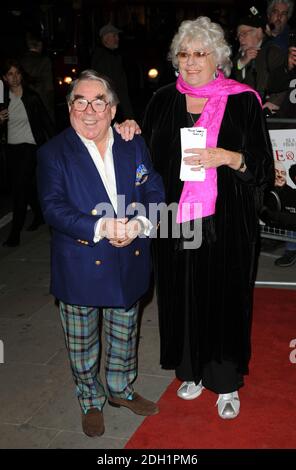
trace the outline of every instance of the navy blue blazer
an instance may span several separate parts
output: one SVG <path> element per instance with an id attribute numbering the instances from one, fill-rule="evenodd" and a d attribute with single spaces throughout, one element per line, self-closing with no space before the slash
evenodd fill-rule
<path id="1" fill-rule="evenodd" d="M 97 243 L 93 243 L 95 222 L 102 216 L 94 212 L 99 203 L 110 201 L 99 174 L 87 149 L 73 129 L 68 128 L 41 147 L 38 152 L 38 164 L 37 171 L 40 200 L 45 220 L 51 228 L 51 294 L 66 303 L 85 306 L 120 307 L 129 308 L 145 293 L 149 286 L 151 270 L 150 239 L 137 237 L 130 245 L 122 248 L 113 247 L 106 238 Z M 164 199 L 164 192 L 161 177 L 154 171 L 147 148 L 142 137 L 137 136 L 131 141 L 126 142 L 114 131 L 113 155 L 117 189 L 117 194 L 125 196 L 125 208 L 135 206 L 135 202 L 142 203 L 147 209 L 149 203 L 161 203 Z M 136 171 L 142 163 L 148 174 L 139 185 L 136 181 Z M 129 219 L 137 214 L 129 214 Z"/>

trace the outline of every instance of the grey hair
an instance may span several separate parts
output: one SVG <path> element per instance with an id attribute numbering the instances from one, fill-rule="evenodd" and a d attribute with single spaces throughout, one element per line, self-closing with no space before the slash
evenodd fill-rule
<path id="1" fill-rule="evenodd" d="M 294 1 L 292 0 L 270 0 L 267 7 L 267 15 L 270 16 L 272 10 L 275 5 L 279 3 L 282 3 L 288 6 L 288 19 L 290 19 L 293 13 L 294 5 Z"/>
<path id="2" fill-rule="evenodd" d="M 76 86 L 82 81 L 92 81 L 90 80 L 96 81 L 102 84 L 106 92 L 106 98 L 108 102 L 112 106 L 118 105 L 119 101 L 118 97 L 112 85 L 110 80 L 106 77 L 102 75 L 91 69 L 88 69 L 81 72 L 76 80 L 75 80 L 70 84 L 66 98 L 69 105 L 74 97 Z"/>
<path id="3" fill-rule="evenodd" d="M 208 17 L 201 16 L 194 20 L 187 20 L 182 22 L 172 41 L 168 57 L 172 62 L 173 65 L 177 70 L 178 66 L 177 54 L 180 50 L 181 45 L 185 42 L 200 41 L 204 47 L 208 47 L 213 51 L 216 62 L 218 68 L 222 70 L 226 76 L 229 76 L 232 68 L 232 63 L 230 59 L 231 49 L 225 39 L 224 32 L 220 25 L 211 21 Z"/>

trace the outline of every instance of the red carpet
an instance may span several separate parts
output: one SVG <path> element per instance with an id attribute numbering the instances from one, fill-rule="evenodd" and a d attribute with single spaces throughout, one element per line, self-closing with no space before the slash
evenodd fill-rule
<path id="1" fill-rule="evenodd" d="M 245 378 L 245 386 L 240 390 L 241 408 L 240 416 L 233 420 L 222 420 L 217 414 L 216 401 L 217 395 L 207 390 L 196 400 L 184 401 L 175 396 L 180 381 L 174 380 L 159 400 L 160 414 L 146 419 L 125 446 L 129 449 L 273 449 L 296 448 L 296 363 L 290 362 L 290 354 L 293 349 L 290 345 L 291 340 L 296 338 L 296 291 L 269 289 L 256 289 L 253 331 L 252 337 L 253 345 L 253 353 L 250 365 L 250 375 Z"/>

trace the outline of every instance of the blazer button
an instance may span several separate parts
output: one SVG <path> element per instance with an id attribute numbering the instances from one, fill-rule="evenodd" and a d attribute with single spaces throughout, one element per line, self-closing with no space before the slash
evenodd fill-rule
<path id="1" fill-rule="evenodd" d="M 96 260 L 95 263 L 97 265 L 101 265 L 102 261 L 100 260 Z"/>
<path id="2" fill-rule="evenodd" d="M 140 254 L 140 250 L 135 250 L 134 254 L 136 255 L 134 256 L 139 256 Z"/>
<path id="3" fill-rule="evenodd" d="M 97 215 L 97 210 L 95 209 L 94 208 L 91 212 L 92 215 Z"/>

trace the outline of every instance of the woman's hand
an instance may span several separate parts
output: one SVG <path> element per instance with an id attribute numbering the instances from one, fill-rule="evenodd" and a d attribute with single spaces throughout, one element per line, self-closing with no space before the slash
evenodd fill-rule
<path id="1" fill-rule="evenodd" d="M 184 164 L 192 166 L 191 171 L 198 171 L 202 168 L 208 169 L 209 168 L 216 168 L 223 165 L 226 165 L 235 170 L 239 169 L 242 161 L 242 154 L 238 152 L 234 152 L 226 150 L 222 148 L 206 148 L 205 149 L 195 148 L 185 149 L 185 153 L 191 154 L 184 158 Z"/>
<path id="2" fill-rule="evenodd" d="M 0 111 L 0 122 L 1 124 L 7 120 L 8 118 L 8 109 L 2 109 L 4 110 Z"/>
<path id="3" fill-rule="evenodd" d="M 116 123 L 115 124 L 114 126 L 116 130 L 121 136 L 123 140 L 128 141 L 133 139 L 134 135 L 136 135 L 141 134 L 141 130 L 139 126 L 135 120 L 125 120 L 124 122 L 120 124 Z"/>

